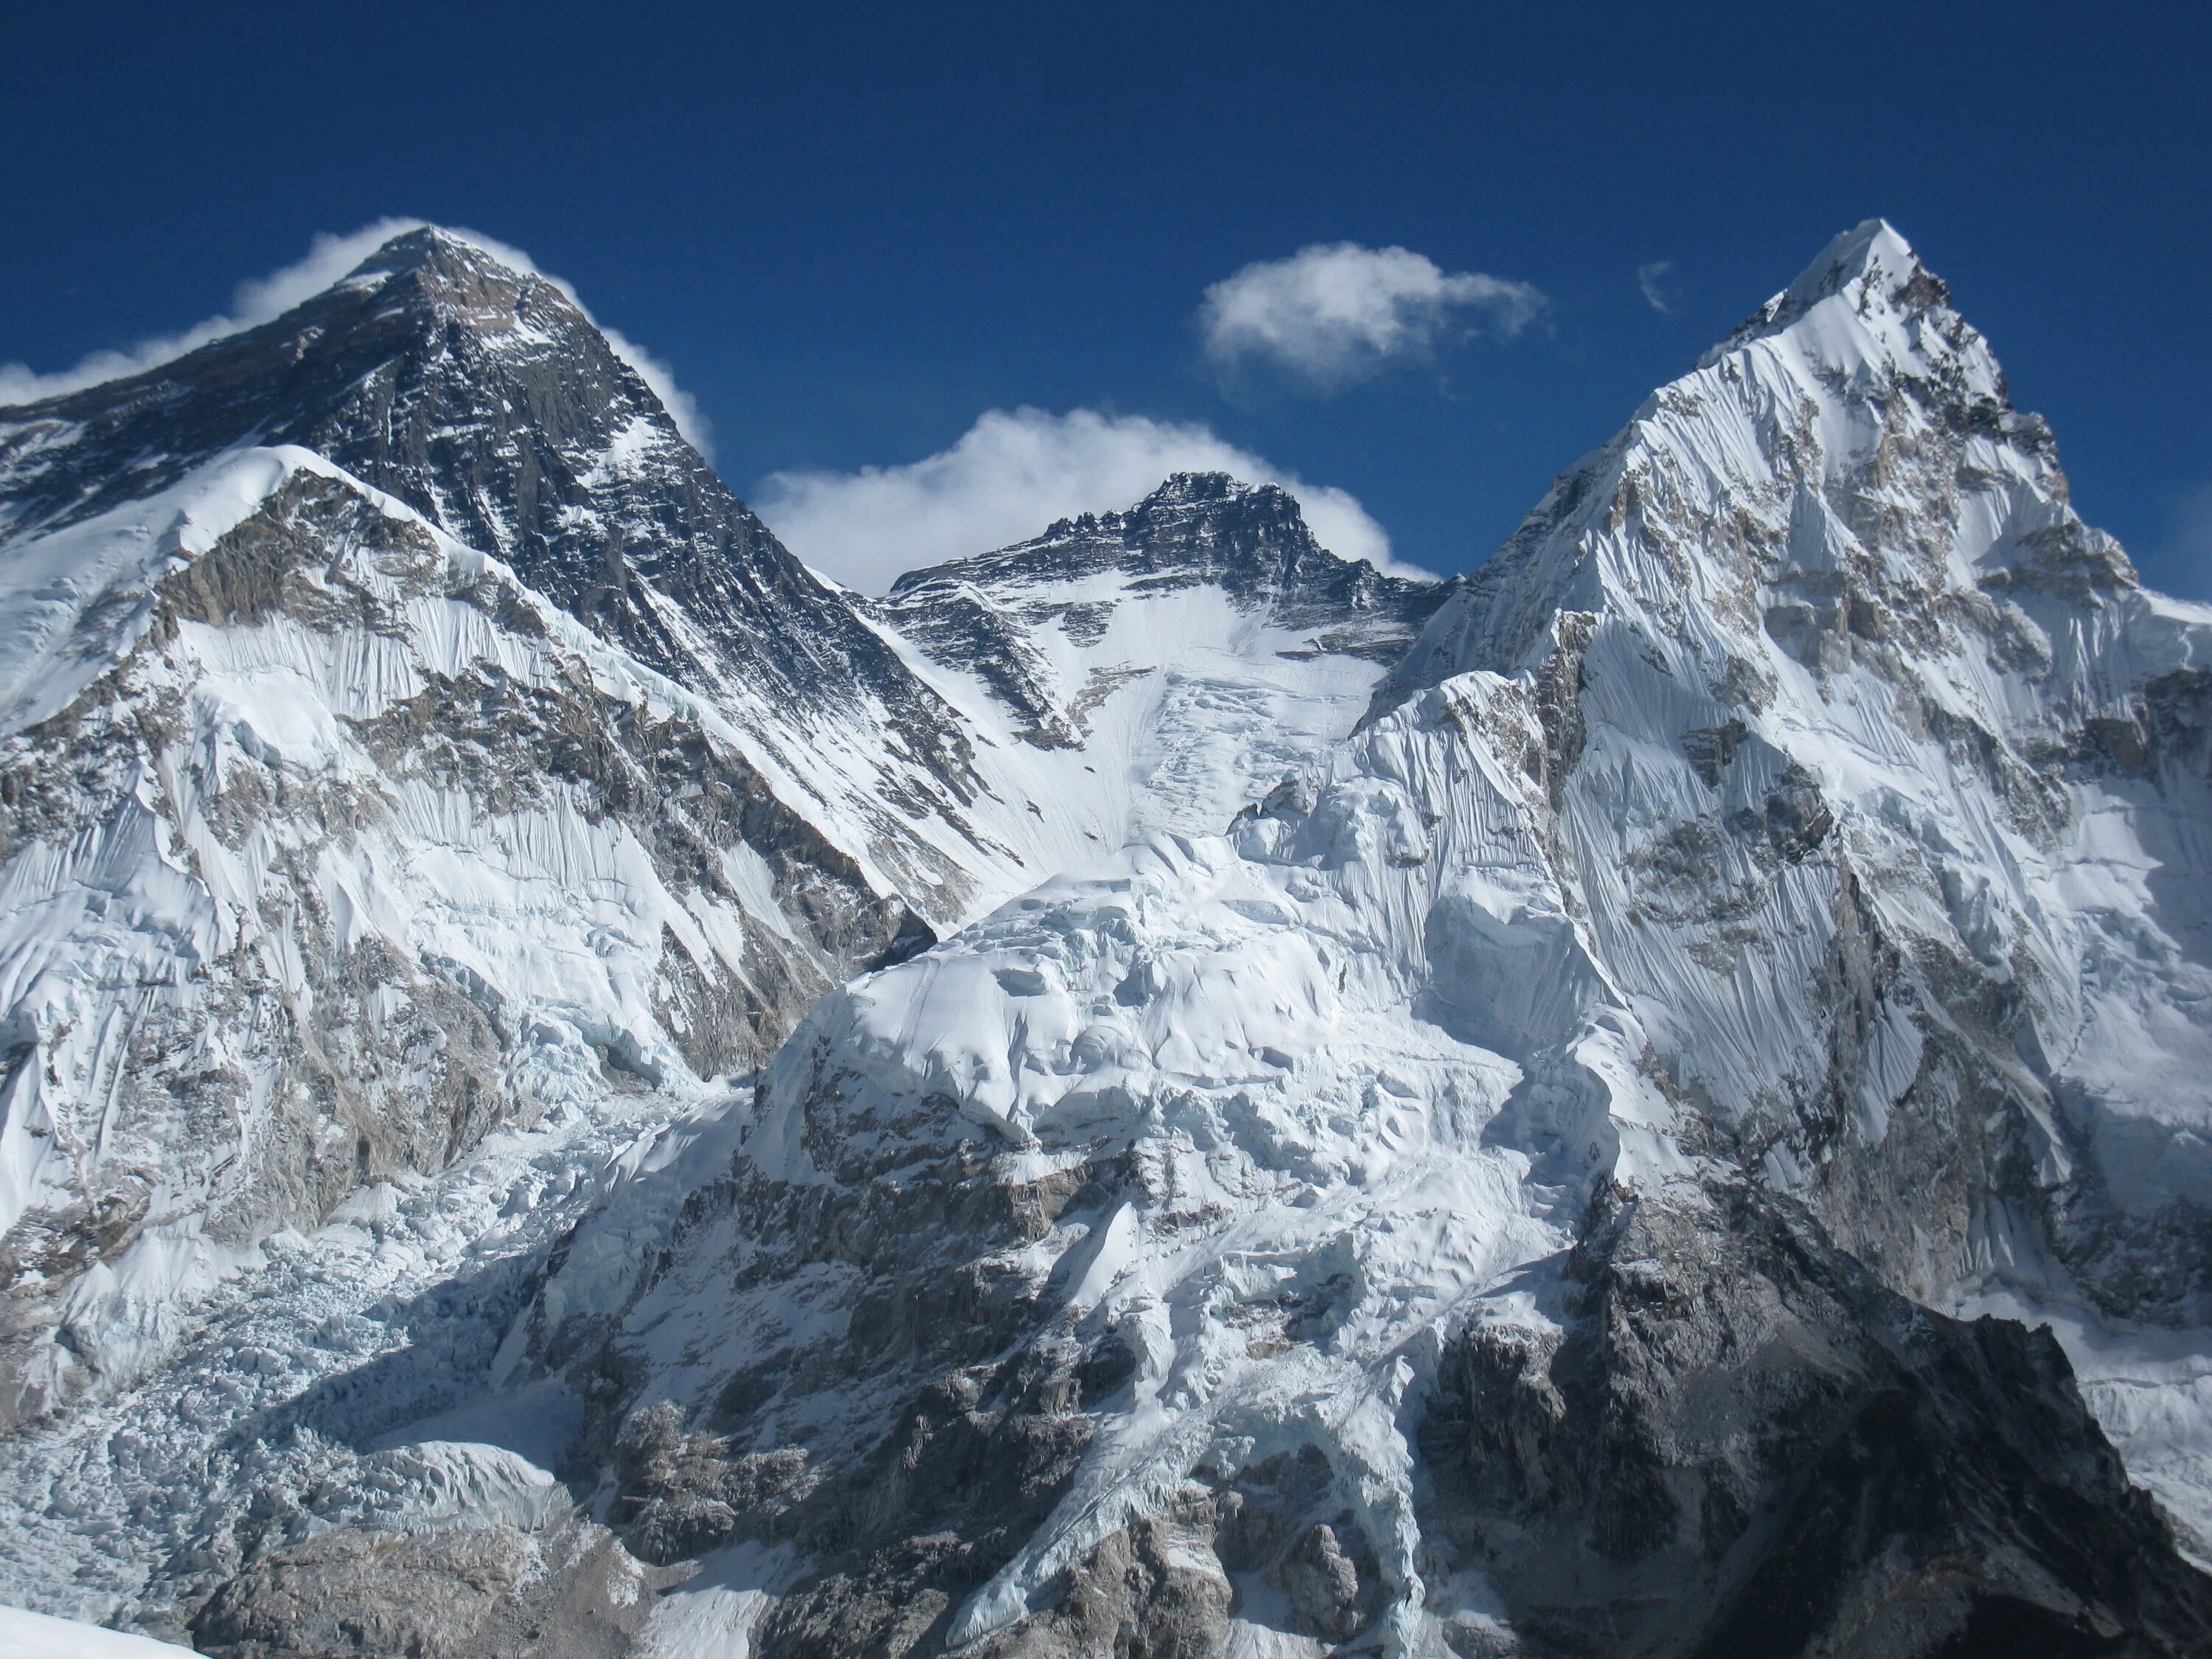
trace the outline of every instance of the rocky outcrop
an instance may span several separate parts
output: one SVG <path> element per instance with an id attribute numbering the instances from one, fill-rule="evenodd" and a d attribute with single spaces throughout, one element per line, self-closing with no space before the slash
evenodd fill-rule
<path id="1" fill-rule="evenodd" d="M 407 1534 L 339 1528 L 273 1553 L 222 1588 L 201 1609 L 191 1627 L 196 1647 L 217 1659 L 621 1659 L 651 1609 L 659 1577 L 630 1559 L 604 1529 L 573 1522 L 538 1535 L 498 1525 Z"/>
<path id="2" fill-rule="evenodd" d="M 2135 1488 L 2083 1404 L 2051 1335 L 1991 1317 L 1961 1322 L 1907 1302 L 1823 1240 L 1811 1218 L 1754 1188 L 1731 1185 L 1696 1194 L 1603 1192 L 1566 1267 L 1563 1328 L 1471 1326 L 1446 1350 L 1418 1441 L 1431 1477 L 1424 1527 L 1439 1577 L 1463 1559 L 1498 1589 L 1511 1638 L 1471 1619 L 1455 1632 L 1458 1652 L 1626 1656 L 1836 1653 L 1874 1659 L 2039 1652 L 2191 1654 L 2212 1639 L 2212 1580 L 2185 1562 L 2155 1505 Z"/>

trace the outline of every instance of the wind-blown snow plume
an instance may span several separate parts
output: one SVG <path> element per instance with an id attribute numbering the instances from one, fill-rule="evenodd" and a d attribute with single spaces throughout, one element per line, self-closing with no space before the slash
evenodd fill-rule
<path id="1" fill-rule="evenodd" d="M 755 507 L 799 556 L 853 587 L 879 592 L 901 574 L 1011 544 L 1056 519 L 1115 510 L 1145 495 L 1169 474 L 1224 471 L 1250 483 L 1276 483 L 1297 498 L 1318 541 L 1340 556 L 1401 574 L 1418 574 L 1392 562 L 1388 535 L 1348 491 L 1309 483 L 1224 440 L 1205 425 L 1074 409 L 1060 416 L 1027 405 L 1012 410 L 989 410 L 951 447 L 912 464 L 846 472 L 806 470 L 774 472 L 754 487 Z"/>
<path id="2" fill-rule="evenodd" d="M 1321 389 L 1334 388 L 1370 374 L 1392 361 L 1423 358 L 1455 333 L 1484 332 L 1510 339 L 1533 322 L 1547 302 L 1542 292 L 1528 283 L 1479 272 L 1448 273 L 1425 256 L 1396 245 L 1377 250 L 1345 242 L 1310 245 L 1287 258 L 1251 264 L 1207 289 L 1198 319 L 1208 355 L 1224 370 L 1249 361 L 1266 362 Z"/>

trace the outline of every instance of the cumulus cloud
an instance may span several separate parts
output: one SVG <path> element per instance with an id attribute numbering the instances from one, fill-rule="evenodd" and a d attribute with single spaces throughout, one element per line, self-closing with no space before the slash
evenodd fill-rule
<path id="1" fill-rule="evenodd" d="M 1659 260 L 1640 264 L 1636 270 L 1636 280 L 1639 291 L 1653 310 L 1662 314 L 1671 314 L 1671 304 L 1662 285 L 1662 280 L 1672 269 L 1671 260 Z"/>
<path id="2" fill-rule="evenodd" d="M 1296 497 L 1317 539 L 1336 554 L 1392 568 L 1388 536 L 1352 495 L 1337 488 L 1313 485 L 1221 439 L 1207 427 L 1077 409 L 1063 415 L 1025 407 L 988 411 L 951 447 L 910 465 L 847 471 L 802 471 L 772 473 L 753 492 L 752 505 L 799 557 L 850 586 L 879 593 L 905 571 L 995 549 L 1037 534 L 1059 518 L 1127 507 L 1178 471 L 1224 471 L 1249 482 L 1278 483 Z"/>
<path id="3" fill-rule="evenodd" d="M 179 333 L 149 338 L 125 349 L 94 351 L 68 369 L 38 374 L 20 362 L 0 363 L 0 407 L 32 403 L 159 367 L 218 338 L 267 323 L 337 282 L 386 241 L 430 222 L 418 218 L 387 217 L 344 234 L 318 234 L 303 259 L 267 276 L 240 283 L 228 313 L 209 318 Z M 706 452 L 711 434 L 693 398 L 678 386 L 669 368 L 616 331 L 595 321 L 613 350 L 646 381 L 690 441 Z M 447 231 L 520 272 L 540 276 L 585 310 L 572 285 L 538 267 L 526 253 L 479 233 L 448 227 Z"/>
<path id="4" fill-rule="evenodd" d="M 1543 293 L 1529 284 L 1478 272 L 1448 273 L 1426 257 L 1399 246 L 1376 249 L 1345 242 L 1308 246 L 1285 259 L 1255 263 L 1206 289 L 1198 319 L 1208 355 L 1224 370 L 1249 361 L 1270 363 L 1321 388 L 1334 387 L 1363 377 L 1394 360 L 1425 356 L 1449 337 L 1485 331 L 1510 338 L 1532 323 L 1547 303 Z"/>

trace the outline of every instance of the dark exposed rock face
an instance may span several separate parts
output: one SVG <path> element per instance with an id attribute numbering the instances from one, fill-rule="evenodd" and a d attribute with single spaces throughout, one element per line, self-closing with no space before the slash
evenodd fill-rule
<path id="1" fill-rule="evenodd" d="M 1810 1218 L 1753 1188 L 1725 1188 L 1695 1206 L 1607 1191 L 1566 1267 L 1566 1328 L 1553 1338 L 1473 1328 L 1449 1352 L 1419 1440 L 1433 1478 L 1425 1532 L 1478 1564 L 1503 1595 L 1525 1653 L 1596 1656 L 1854 1655 L 1870 1659 L 2034 1653 L 2192 1654 L 2212 1642 L 2212 1581 L 2182 1560 L 2155 1506 L 2135 1488 L 2075 1392 L 2070 1370 L 2051 1335 L 1993 1317 L 1962 1323 L 1905 1301 L 1822 1240 Z"/>
<path id="2" fill-rule="evenodd" d="M 1211 584 L 1248 604 L 1280 605 L 1292 626 L 1308 620 L 1338 625 L 1371 617 L 1377 653 L 1395 657 L 1437 602 L 1436 584 L 1383 575 L 1365 562 L 1344 559 L 1319 545 L 1291 495 L 1276 486 L 1243 484 L 1222 473 L 1178 473 L 1131 509 L 1055 521 L 1042 536 L 991 553 L 908 573 L 893 584 L 893 603 L 908 602 L 930 589 L 969 582 L 981 586 L 1073 580 L 1111 572 L 1165 592 Z"/>
<path id="3" fill-rule="evenodd" d="M 9 538 L 72 523 L 167 484 L 218 452 L 245 443 L 302 445 L 407 503 L 465 544 L 501 556 L 522 580 L 644 663 L 719 701 L 753 738 L 801 770 L 823 729 L 859 722 L 883 776 L 883 803 L 861 789 L 849 803 L 894 871 L 949 878 L 942 860 L 915 848 L 903 812 L 937 812 L 958 823 L 979 788 L 963 723 L 848 603 L 801 566 L 682 436 L 657 398 L 575 304 L 548 280 L 508 270 L 486 252 L 430 228 L 395 237 L 343 281 L 267 325 L 218 340 L 144 374 L 0 414 L 0 489 Z"/>
<path id="4" fill-rule="evenodd" d="M 684 679 L 721 672 L 762 676 L 807 701 L 834 698 L 855 680 L 888 685 L 902 678 L 890 650 L 804 570 L 683 438 L 657 398 L 578 307 L 549 281 L 509 270 L 474 246 L 428 228 L 394 238 L 343 281 L 267 325 L 218 340 L 148 373 L 7 412 L 0 434 L 0 480 L 18 529 L 65 525 L 166 484 L 216 453 L 244 442 L 301 444 L 404 501 L 464 543 L 504 558 L 524 581 L 654 666 Z"/>
<path id="5" fill-rule="evenodd" d="M 1054 627 L 1079 644 L 1096 642 L 1121 596 L 1148 597 L 1214 586 L 1238 609 L 1308 635 L 1302 654 L 1345 654 L 1385 665 L 1396 661 L 1443 595 L 1440 585 L 1382 574 L 1366 562 L 1343 559 L 1318 544 L 1291 495 L 1274 485 L 1253 486 L 1212 473 L 1176 475 L 1131 509 L 1056 521 L 1041 536 L 988 554 L 908 573 L 900 578 L 881 605 L 885 617 L 939 661 L 969 670 L 1026 724 L 1029 740 L 1042 747 L 1074 747 L 1082 742 L 1082 709 L 1062 708 L 1035 636 Z M 1071 598 L 1068 594 L 1103 578 L 1119 578 L 1116 597 Z"/>
<path id="6" fill-rule="evenodd" d="M 1890 1291 L 1794 1203 L 1745 1183 L 1644 1194 L 1604 1188 L 1563 1271 L 1559 1329 L 1474 1326 L 1449 1341 L 1408 1435 L 1421 1461 L 1422 1571 L 1435 1583 L 1479 1571 L 1503 1601 L 1496 1625 L 1447 1624 L 1452 1651 L 1490 1659 L 1638 1656 L 1996 1659 L 2017 1652 L 2185 1656 L 2212 1640 L 2212 1581 L 2189 1564 L 2085 1408 L 2055 1340 L 2007 1320 L 1954 1321 Z M 858 1116 L 807 1141 L 816 1176 L 792 1185 L 741 1165 L 690 1222 L 704 1256 L 678 1243 L 672 1267 L 749 1298 L 782 1285 L 846 1281 L 862 1288 L 843 1337 L 757 1342 L 697 1432 L 665 1398 L 635 1409 L 617 1437 L 626 1536 L 650 1560 L 751 1539 L 796 1547 L 816 1567 L 781 1595 L 755 1632 L 756 1652 L 781 1659 L 945 1653 L 953 1617 L 1066 1494 L 1098 1421 L 1121 1408 L 1136 1362 L 1125 1337 L 1061 1308 L 1066 1275 L 1029 1287 L 1010 1263 L 1054 1225 L 1147 1200 L 1139 1170 L 1115 1156 L 1066 1164 L 1043 1180 L 1015 1175 L 981 1142 L 921 1157 L 927 1121 Z M 1275 1627 L 1332 1643 L 1370 1631 L 1385 1587 L 1326 1461 L 1312 1451 L 1231 1470 L 1200 1465 L 1163 1510 L 1111 1535 L 1066 1571 L 1031 1615 L 961 1650 L 994 1655 L 1217 1654 L 1254 1593 L 1272 1595 Z M 880 1401 L 871 1419 L 823 1431 L 793 1425 L 839 1425 L 857 1401 Z M 1322 1340 L 1328 1322 L 1291 1320 L 1287 1337 Z"/>
<path id="7" fill-rule="evenodd" d="M 653 1605 L 659 1575 L 639 1566 L 604 1529 L 571 1521 L 535 1535 L 501 1525 L 409 1534 L 340 1528 L 274 1552 L 224 1585 L 196 1615 L 191 1633 L 200 1651 L 224 1659 L 621 1659 Z"/>

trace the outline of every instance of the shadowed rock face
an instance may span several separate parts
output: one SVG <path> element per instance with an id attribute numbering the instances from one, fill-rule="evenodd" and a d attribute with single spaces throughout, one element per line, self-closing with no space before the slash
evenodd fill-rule
<path id="1" fill-rule="evenodd" d="M 1725 1188 L 1689 1206 L 1607 1190 L 1568 1263 L 1564 1332 L 1473 1328 L 1448 1352 L 1419 1440 L 1432 1477 L 1425 1522 L 1439 1571 L 1471 1563 L 1501 1594 L 1522 1653 L 1583 1656 L 1850 1653 L 1872 1659 L 2021 1653 L 2192 1654 L 2212 1639 L 2212 1581 L 2182 1561 L 2156 1506 L 2135 1488 L 2085 1407 L 2055 1340 L 2005 1320 L 1950 1320 L 1885 1290 L 1789 1206 L 1747 1188 Z M 1486 1650 L 1471 1632 L 1462 1651 Z"/>
<path id="2" fill-rule="evenodd" d="M 657 398 L 572 301 L 545 279 L 510 270 L 472 245 L 429 228 L 395 237 L 343 281 L 265 325 L 219 340 L 153 371 L 5 413 L 0 440 L 0 489 L 11 506 L 11 532 L 67 524 L 167 483 L 216 453 L 245 442 L 301 444 L 406 502 L 465 544 L 501 556 L 525 582 L 663 672 L 690 678 L 709 668 L 772 676 L 789 696 L 834 698 L 854 678 L 890 684 L 902 678 L 891 653 L 794 560 L 683 438 Z"/>
<path id="3" fill-rule="evenodd" d="M 522 580 L 648 666 L 716 701 L 763 750 L 810 779 L 826 733 L 859 746 L 839 806 L 884 866 L 921 893 L 952 877 L 942 858 L 914 847 L 910 819 L 934 813 L 971 838 L 963 814 L 979 789 L 964 725 L 844 599 L 811 574 L 720 479 L 581 309 L 548 280 L 510 270 L 473 245 L 433 228 L 395 237 L 343 280 L 267 325 L 216 341 L 157 369 L 0 414 L 0 539 L 52 530 L 146 495 L 235 445 L 300 444 L 401 500 L 465 544 L 500 556 Z"/>
<path id="4" fill-rule="evenodd" d="M 1366 562 L 1343 559 L 1316 542 L 1292 497 L 1277 486 L 1244 484 L 1221 472 L 1176 474 L 1130 509 L 1057 520 L 1039 537 L 987 554 L 906 573 L 891 587 L 893 601 L 908 600 L 932 588 L 967 581 L 984 586 L 1071 581 L 1109 572 L 1138 579 L 1149 589 L 1170 592 L 1206 584 L 1218 586 L 1241 602 L 1280 606 L 1293 626 L 1309 616 L 1325 623 L 1349 623 L 1368 616 L 1405 630 L 1419 626 L 1442 597 L 1435 583 L 1383 575 Z"/>

